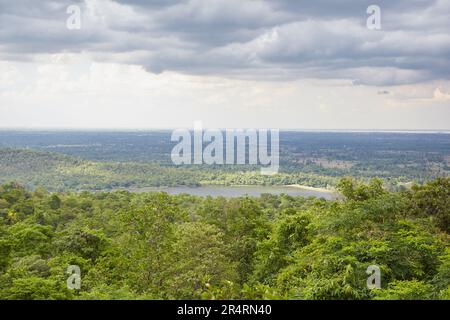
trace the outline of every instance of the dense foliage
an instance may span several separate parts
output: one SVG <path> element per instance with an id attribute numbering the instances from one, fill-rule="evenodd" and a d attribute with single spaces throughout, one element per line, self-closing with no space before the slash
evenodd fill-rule
<path id="1" fill-rule="evenodd" d="M 198 186 L 202 184 L 233 185 L 281 185 L 298 184 L 324 187 L 334 184 L 336 178 L 301 172 L 291 173 L 281 173 L 275 176 L 262 176 L 258 168 L 246 166 L 230 166 L 226 167 L 202 166 L 184 166 L 178 167 L 153 163 L 125 162 L 104 162 L 92 161 L 56 153 L 29 150 L 5 148 L 0 150 L 0 183 L 6 183 L 12 181 L 18 182 L 29 189 L 34 189 L 38 187 L 44 187 L 51 191 L 80 190 L 106 190 L 123 188 L 127 189 L 145 187 L 174 186 Z"/>
<path id="2" fill-rule="evenodd" d="M 353 176 L 365 179 L 376 177 L 382 178 L 386 186 L 393 190 L 409 187 L 412 182 L 422 183 L 450 173 L 450 134 L 441 133 L 410 133 L 292 132 L 284 131 L 280 133 L 280 173 L 274 176 L 261 176 L 259 167 L 247 165 L 220 166 L 198 165 L 177 167 L 173 165 L 170 154 L 176 143 L 171 141 L 171 131 L 102 132 L 50 131 L 0 131 L 0 183 L 17 181 L 29 188 L 41 186 L 53 191 L 72 190 L 98 190 L 142 187 L 210 184 L 233 185 L 277 185 L 298 184 L 316 187 L 334 186 L 340 177 Z"/>
<path id="3" fill-rule="evenodd" d="M 375 180 L 367 184 L 347 178 L 337 184 L 345 199 L 330 201 L 321 199 L 270 195 L 266 194 L 258 198 L 204 198 L 186 195 L 171 196 L 164 193 L 147 193 L 135 194 L 124 191 L 106 192 L 50 193 L 40 187 L 32 192 L 14 183 L 0 186 L 0 299 L 240 299 L 450 299 L 450 178 L 443 178 L 400 192 L 389 192 L 382 188 L 381 181 Z M 368 265 L 380 266 L 382 274 L 382 289 L 368 290 L 366 284 Z M 71 290 L 66 287 L 68 265 L 78 265 L 82 273 L 81 290 Z"/>

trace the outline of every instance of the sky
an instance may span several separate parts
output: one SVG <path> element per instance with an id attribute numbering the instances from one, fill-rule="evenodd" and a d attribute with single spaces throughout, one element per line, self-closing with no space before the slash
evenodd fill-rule
<path id="1" fill-rule="evenodd" d="M 191 128 L 196 120 L 209 128 L 233 128 L 407 130 L 450 130 L 450 0 L 387 0 L 383 1 L 347 0 L 336 1 L 282 0 L 275 1 L 255 0 L 83 0 L 0 0 L 0 128 L 92 128 L 107 129 Z M 366 12 L 370 5 L 378 5 L 380 12 L 378 29 L 373 27 L 373 11 Z"/>

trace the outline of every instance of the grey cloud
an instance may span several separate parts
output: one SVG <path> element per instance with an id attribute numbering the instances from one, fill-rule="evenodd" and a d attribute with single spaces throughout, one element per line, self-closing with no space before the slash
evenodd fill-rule
<path id="1" fill-rule="evenodd" d="M 376 1 L 382 11 L 382 30 L 376 31 L 366 29 L 366 9 L 373 1 L 348 0 L 338 1 L 287 1 L 239 0 L 142 1 L 136 0 L 36 1 L 26 0 L 10 1 L 0 0 L 0 59 L 31 59 L 35 53 L 88 52 L 104 61 L 140 64 L 153 73 L 169 70 L 194 74 L 211 74 L 247 78 L 295 79 L 300 78 L 340 78 L 353 80 L 354 84 L 383 85 L 400 84 L 450 78 L 450 3 L 446 0 Z M 82 30 L 70 31 L 65 28 L 66 7 L 74 3 L 80 5 L 83 13 Z"/>

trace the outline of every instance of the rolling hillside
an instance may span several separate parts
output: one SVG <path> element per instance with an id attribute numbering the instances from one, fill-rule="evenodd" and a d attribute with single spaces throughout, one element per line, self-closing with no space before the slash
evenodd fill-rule
<path id="1" fill-rule="evenodd" d="M 125 188 L 133 186 L 186 185 L 192 185 L 197 183 L 193 178 L 193 174 L 188 172 L 180 175 L 176 168 L 163 167 L 156 164 L 130 163 L 113 163 L 84 160 L 79 158 L 55 153 L 31 150 L 6 148 L 0 150 L 0 183 L 15 181 L 31 189 L 42 186 L 50 190 L 101 190 L 115 188 Z"/>

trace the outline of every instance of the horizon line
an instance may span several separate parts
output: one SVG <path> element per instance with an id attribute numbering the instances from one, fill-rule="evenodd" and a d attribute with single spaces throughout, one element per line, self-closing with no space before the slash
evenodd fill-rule
<path id="1" fill-rule="evenodd" d="M 106 127 L 104 128 L 86 127 L 13 127 L 0 127 L 0 131 L 14 131 L 57 132 L 65 131 L 80 132 L 130 132 L 171 131 L 182 128 L 169 127 L 135 128 Z M 313 129 L 297 128 L 263 128 L 265 127 L 257 128 L 222 128 L 206 127 L 202 130 L 215 129 L 221 130 L 234 129 L 275 129 L 281 132 L 329 132 L 366 133 L 376 132 L 385 133 L 450 133 L 450 129 L 373 129 L 375 128 L 367 129 L 357 129 L 353 128 L 349 129 L 339 129 L 335 128 L 329 129 L 321 129 L 317 128 Z M 183 127 L 182 129 L 194 130 L 194 127 Z"/>

